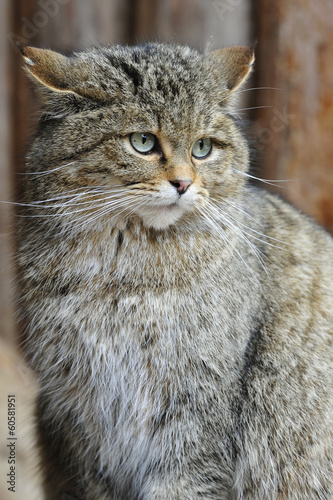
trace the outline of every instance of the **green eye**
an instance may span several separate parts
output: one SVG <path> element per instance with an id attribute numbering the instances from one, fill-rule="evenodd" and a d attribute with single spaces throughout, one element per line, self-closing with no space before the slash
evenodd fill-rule
<path id="1" fill-rule="evenodd" d="M 138 152 L 144 154 L 148 154 L 152 152 L 156 143 L 156 138 L 153 134 L 149 133 L 132 133 L 130 136 L 130 142 L 133 148 Z"/>
<path id="2" fill-rule="evenodd" d="M 195 142 L 195 143 L 192 150 L 192 155 L 197 159 L 203 159 L 207 157 L 211 154 L 212 148 L 212 143 L 211 139 L 207 138 L 202 138 Z"/>

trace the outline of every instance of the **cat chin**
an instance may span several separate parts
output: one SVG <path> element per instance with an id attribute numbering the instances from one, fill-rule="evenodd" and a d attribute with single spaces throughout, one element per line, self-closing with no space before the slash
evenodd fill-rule
<path id="1" fill-rule="evenodd" d="M 157 208 L 153 210 L 148 210 L 144 213 L 140 213 L 140 218 L 142 219 L 144 226 L 148 228 L 152 228 L 158 230 L 162 230 L 167 228 L 177 222 L 184 214 L 185 210 L 174 204 L 163 207 Z"/>

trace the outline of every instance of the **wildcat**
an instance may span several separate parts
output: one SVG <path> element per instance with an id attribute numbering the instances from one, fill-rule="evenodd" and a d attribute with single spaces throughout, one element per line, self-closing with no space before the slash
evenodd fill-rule
<path id="1" fill-rule="evenodd" d="M 105 47 L 87 50 L 67 57 L 52 51 L 28 47 L 22 48 L 25 64 L 44 103 L 43 116 L 27 156 L 25 180 L 18 221 L 18 268 L 21 314 L 26 326 L 24 349 L 41 383 L 37 411 L 39 443 L 46 499 L 112 500 L 332 499 L 332 422 L 333 240 L 323 229 L 277 197 L 248 184 L 249 149 L 235 115 L 236 94 L 253 67 L 254 51 L 245 47 L 231 47 L 204 54 L 183 46 L 154 43 L 136 47 Z"/>

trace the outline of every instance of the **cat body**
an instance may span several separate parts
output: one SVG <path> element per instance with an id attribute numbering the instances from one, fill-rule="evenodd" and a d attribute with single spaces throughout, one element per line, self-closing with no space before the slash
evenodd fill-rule
<path id="1" fill-rule="evenodd" d="M 95 49 L 66 58 L 50 51 L 26 48 L 23 52 L 28 68 L 39 84 L 46 102 L 46 114 L 27 157 L 27 178 L 18 228 L 18 260 L 22 310 L 27 326 L 25 350 L 41 384 L 37 411 L 39 439 L 47 500 L 60 500 L 69 496 L 82 500 L 136 499 L 140 500 L 251 499 L 329 499 L 332 494 L 332 337 L 333 243 L 331 237 L 284 201 L 246 183 L 249 150 L 232 112 L 234 95 L 251 68 L 253 57 L 251 50 L 237 47 L 203 55 L 186 47 L 153 44 L 142 47 Z"/>

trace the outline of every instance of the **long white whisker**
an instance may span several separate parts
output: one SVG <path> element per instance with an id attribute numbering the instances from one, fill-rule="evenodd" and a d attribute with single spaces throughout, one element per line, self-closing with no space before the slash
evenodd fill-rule
<path id="1" fill-rule="evenodd" d="M 269 246 L 283 250 L 285 249 L 278 247 L 275 245 L 255 236 L 252 234 L 245 231 L 239 227 L 234 225 L 237 224 L 251 230 L 251 228 L 247 226 L 239 220 L 235 218 L 231 215 L 229 213 L 228 217 L 224 212 L 222 216 L 224 220 L 229 222 L 230 226 L 232 227 L 241 233 L 243 239 L 247 242 L 249 246 L 251 246 L 254 252 L 256 253 L 258 252 L 266 258 L 266 256 L 259 250 L 255 246 L 245 235 L 246 235 Z M 265 237 L 267 235 L 261 234 Z"/>
<path id="2" fill-rule="evenodd" d="M 268 108 L 272 108 L 275 106 L 269 105 L 264 105 L 260 106 L 257 106 L 245 108 L 235 110 L 237 111 L 237 112 L 250 110 L 259 109 Z"/>
<path id="3" fill-rule="evenodd" d="M 285 251 L 287 252 L 291 251 L 286 248 L 283 248 L 273 244 L 266 240 L 267 239 L 275 241 L 284 245 L 293 247 L 294 245 L 290 243 L 287 243 L 282 240 L 277 239 L 268 235 L 264 233 L 262 233 L 248 226 L 242 222 L 236 219 L 237 223 L 238 223 L 243 226 L 248 230 L 266 239 L 261 239 L 257 237 L 252 234 L 246 232 L 244 233 L 251 237 L 268 245 Z M 223 199 L 223 203 L 227 205 L 230 203 Z M 232 218 L 233 218 L 230 214 L 228 215 Z"/>
<path id="4" fill-rule="evenodd" d="M 266 269 L 265 264 L 261 256 L 266 257 L 245 235 L 243 231 L 233 223 L 233 222 L 225 213 L 221 213 L 221 210 L 211 204 L 208 206 L 212 213 L 222 218 L 223 222 L 233 231 L 239 235 L 247 244 L 251 249 L 263 268 L 266 273 L 267 273 Z M 234 218 L 234 222 L 240 222 L 235 219 Z"/>
<path id="5" fill-rule="evenodd" d="M 109 203 L 105 203 L 99 206 L 99 210 L 92 215 L 88 213 L 84 215 L 84 216 L 69 222 L 63 227 L 76 225 L 76 227 L 76 228 L 80 228 L 87 223 L 90 223 L 99 218 L 105 214 L 108 214 L 116 209 L 125 207 L 121 213 L 126 210 L 127 207 L 133 205 L 133 199 L 132 197 L 129 199 L 121 199 L 116 202 Z M 77 226 L 76 223 L 82 221 L 80 225 Z M 118 216 L 120 213 L 115 214 Z"/>
<path id="6" fill-rule="evenodd" d="M 259 178 L 250 174 L 243 172 L 232 167 L 232 170 L 235 172 L 239 174 L 247 177 L 261 182 L 266 184 L 281 188 L 285 186 L 280 186 L 276 183 L 279 182 L 292 182 L 292 180 L 291 179 L 283 180 L 272 180 Z"/>
<path id="7" fill-rule="evenodd" d="M 87 212 L 87 210 L 91 209 L 91 210 L 100 208 L 104 208 L 107 204 L 105 203 L 104 203 L 96 205 L 90 204 L 90 207 L 80 208 L 76 210 L 74 210 L 63 212 L 51 214 L 26 215 L 18 214 L 18 217 L 29 218 L 59 218 L 66 217 L 70 215 L 73 215 L 77 213 Z M 55 206 L 56 205 L 49 207 L 42 207 L 45 208 L 61 208 L 65 207 L 62 205 Z M 101 200 L 96 200 L 99 201 L 103 201 Z M 67 207 L 69 206 L 71 205 L 67 205 Z"/>
<path id="8" fill-rule="evenodd" d="M 32 175 L 41 176 L 46 175 L 53 172 L 57 171 L 63 168 L 67 167 L 76 163 L 78 163 L 77 161 L 73 161 L 67 164 L 63 165 L 62 165 L 53 169 L 48 170 L 44 171 L 30 172 L 19 172 L 19 175 Z"/>
<path id="9" fill-rule="evenodd" d="M 69 200 L 70 201 L 63 203 L 65 204 L 51 206 L 51 208 L 55 207 L 58 208 L 64 206 L 64 205 L 69 206 L 76 206 L 89 205 L 93 207 L 91 208 L 98 207 L 98 205 L 92 205 L 92 202 L 95 201 L 99 202 L 103 202 L 117 198 L 119 198 L 125 194 L 127 194 L 127 192 L 125 191 L 121 191 L 117 190 L 116 192 L 112 194 L 104 193 L 105 197 L 101 197 L 100 198 L 100 193 L 96 193 L 92 195 L 90 193 L 89 198 L 93 196 L 99 196 L 99 198 L 96 200 L 89 199 L 78 202 L 77 203 L 75 199 L 73 203 Z M 82 209 L 83 212 L 86 209 Z"/>
<path id="10" fill-rule="evenodd" d="M 220 197 L 219 197 L 215 199 L 218 203 L 222 203 L 226 204 L 230 206 L 236 210 L 241 213 L 254 222 L 259 225 L 263 225 L 262 222 L 257 221 L 254 217 L 249 214 L 244 207 L 240 207 L 235 203 L 230 200 L 225 200 L 224 198 Z"/>
<path id="11" fill-rule="evenodd" d="M 106 188 L 106 186 L 98 185 L 100 186 L 90 186 L 88 190 L 84 187 L 78 188 L 61 193 L 57 196 L 54 196 L 51 198 L 40 200 L 36 200 L 29 203 L 18 202 L 10 201 L 0 201 L 0 203 L 10 204 L 16 206 L 26 206 L 37 207 L 44 204 L 52 201 L 56 201 L 64 199 L 69 199 L 69 201 L 64 203 L 70 203 L 71 199 L 75 200 L 77 198 L 81 197 L 85 195 L 92 196 L 98 196 L 102 193 L 103 194 L 122 193 L 122 192 L 127 193 L 128 191 L 124 189 L 124 185 L 115 185 L 110 188 Z M 53 208 L 46 205 L 43 206 L 46 208 Z"/>
<path id="12" fill-rule="evenodd" d="M 118 198 L 123 195 L 123 193 L 127 191 L 114 190 L 116 192 L 112 194 L 104 193 L 108 196 L 101 197 L 101 193 L 91 193 L 83 192 L 76 195 L 67 201 L 63 203 L 59 204 L 47 205 L 43 205 L 39 203 L 20 203 L 8 202 L 16 205 L 37 208 L 41 210 L 48 209 L 55 209 L 67 207 L 88 205 L 88 207 L 82 208 L 69 212 L 52 214 L 24 215 L 18 215 L 21 217 L 59 217 L 85 211 L 89 208 L 98 208 L 103 205 L 96 205 L 96 202 L 105 202 L 114 198 Z M 92 199 L 84 200 L 77 202 L 77 200 L 83 196 L 87 196 L 90 198 L 98 196 L 97 200 Z"/>
<path id="13" fill-rule="evenodd" d="M 254 90 L 277 90 L 282 91 L 282 89 L 281 88 L 269 87 L 253 87 L 251 88 L 245 89 L 238 91 L 240 90 L 236 91 L 239 93 L 246 92 Z"/>
<path id="14" fill-rule="evenodd" d="M 227 238 L 227 236 L 211 217 L 205 212 L 204 213 L 202 209 L 200 209 L 200 211 L 211 224 L 214 229 L 219 233 L 225 242 L 229 245 L 230 245 L 233 250 L 238 256 L 254 278 L 257 283 L 259 283 L 259 281 L 252 269 L 249 266 L 233 243 Z M 216 216 L 216 214 L 211 208 L 210 204 L 209 204 L 205 206 L 205 210 L 207 210 L 212 214 L 210 215 Z M 219 213 L 219 218 L 222 219 L 223 224 L 225 221 L 223 215 L 223 214 Z M 228 227 L 230 227 L 228 223 L 224 224 Z M 237 260 L 236 258 L 236 262 L 238 262 Z"/>
<path id="15" fill-rule="evenodd" d="M 149 200 L 148 200 L 144 197 L 142 197 L 141 201 L 136 198 L 134 198 L 132 199 L 130 204 L 133 205 L 134 205 L 132 209 L 127 215 L 127 217 L 130 217 L 137 209 L 143 207 L 141 206 L 149 205 Z M 127 206 L 126 206 L 119 212 L 117 212 L 116 216 L 118 217 L 122 214 L 127 210 Z M 105 213 L 109 213 L 108 209 Z M 138 202 L 139 200 L 139 204 Z"/>
<path id="16" fill-rule="evenodd" d="M 61 199 L 73 196 L 74 192 L 76 194 L 93 193 L 97 193 L 103 191 L 105 191 L 105 186 L 99 185 L 95 186 L 89 186 L 89 188 L 85 187 L 75 188 L 76 189 L 65 191 L 67 192 L 60 193 L 56 196 L 57 195 L 53 195 L 53 197 L 48 199 L 38 200 L 33 201 L 33 203 L 43 203 L 59 199 Z"/>

